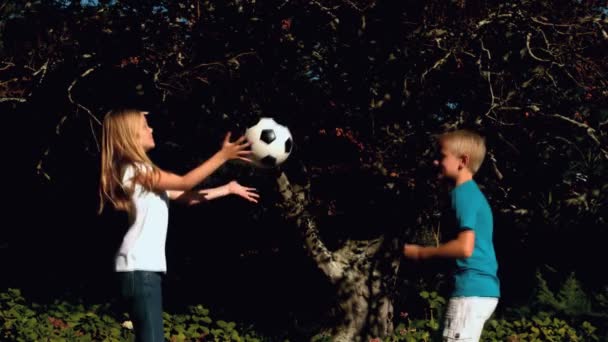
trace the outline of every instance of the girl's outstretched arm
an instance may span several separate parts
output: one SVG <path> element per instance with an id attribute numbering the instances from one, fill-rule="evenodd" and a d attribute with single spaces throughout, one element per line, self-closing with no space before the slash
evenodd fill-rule
<path id="1" fill-rule="evenodd" d="M 222 197 L 233 194 L 241 197 L 251 202 L 256 203 L 258 202 L 259 196 L 255 188 L 245 187 L 234 181 L 231 182 L 219 187 L 194 191 L 188 191 L 170 190 L 168 191 L 170 199 L 186 203 L 192 205 Z"/>
<path id="2" fill-rule="evenodd" d="M 230 142 L 231 133 L 227 133 L 221 149 L 209 159 L 194 169 L 182 176 L 169 172 L 160 169 L 158 176 L 154 183 L 155 190 L 165 191 L 174 190 L 188 191 L 197 185 L 226 162 L 232 159 L 240 159 L 250 163 L 252 161 L 245 156 L 251 155 L 251 151 L 245 150 L 252 144 L 245 141 L 245 136 L 242 136 L 234 142 Z"/>

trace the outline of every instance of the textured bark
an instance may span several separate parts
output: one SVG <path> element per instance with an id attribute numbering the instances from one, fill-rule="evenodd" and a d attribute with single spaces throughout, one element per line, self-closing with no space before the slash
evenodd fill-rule
<path id="1" fill-rule="evenodd" d="M 320 238 L 316 220 L 307 210 L 309 186 L 291 185 L 284 173 L 278 179 L 279 190 L 284 200 L 281 206 L 289 217 L 295 219 L 296 224 L 303 234 L 306 248 L 320 269 L 331 283 L 336 285 L 339 320 L 336 326 L 327 328 L 326 333 L 330 334 L 332 341 L 341 342 L 362 341 L 377 337 L 385 337 L 393 333 L 393 308 L 391 296 L 400 259 L 396 238 L 388 241 L 382 236 L 372 240 L 349 240 L 338 250 L 331 252 Z"/>

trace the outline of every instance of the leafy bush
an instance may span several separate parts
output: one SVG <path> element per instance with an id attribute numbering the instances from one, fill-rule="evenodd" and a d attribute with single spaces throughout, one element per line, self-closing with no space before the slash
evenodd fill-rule
<path id="1" fill-rule="evenodd" d="M 608 317 L 608 287 L 601 293 L 594 296 L 587 293 L 573 273 L 569 276 L 557 290 L 552 291 L 540 272 L 537 272 L 537 283 L 530 306 L 511 308 L 495 314 L 486 324 L 482 336 L 482 341 L 508 341 L 513 342 L 530 341 L 599 341 L 607 336 L 606 326 L 605 322 Z M 418 294 L 425 304 L 424 317 L 412 318 L 405 312 L 400 313 L 400 320 L 397 324 L 393 335 L 385 341 L 431 341 L 438 337 L 441 333 L 443 317 L 446 301 L 437 292 L 422 291 Z M 595 324 L 600 325 L 599 331 Z"/>
<path id="2" fill-rule="evenodd" d="M 606 331 L 598 330 L 595 324 L 605 321 L 608 289 L 592 298 L 584 290 L 573 274 L 569 277 L 555 293 L 550 289 L 540 272 L 537 276 L 537 287 L 530 307 L 523 307 L 506 310 L 498 317 L 494 316 L 486 323 L 482 336 L 482 341 L 600 341 L 600 336 L 606 336 Z M 9 289 L 5 292 L 0 292 L 0 341 L 133 341 L 131 321 L 118 319 L 108 304 L 87 306 L 60 301 L 47 305 L 28 303 L 18 289 Z M 248 329 L 244 329 L 235 323 L 211 319 L 209 310 L 200 304 L 188 307 L 187 313 L 179 314 L 164 313 L 165 338 L 173 342 L 191 341 L 252 342 L 266 340 Z M 405 312 L 401 312 L 393 335 L 384 341 L 431 341 L 440 334 L 446 300 L 435 291 L 421 291 L 419 295 L 425 305 L 424 317 L 412 318 Z M 328 336 L 320 334 L 311 339 L 315 342 L 331 342 Z"/>
<path id="3" fill-rule="evenodd" d="M 110 309 L 109 305 L 95 305 L 87 307 L 81 304 L 77 305 L 63 301 L 57 301 L 48 305 L 41 305 L 27 302 L 18 289 L 10 289 L 0 293 L 0 341 L 46 341 L 50 342 L 59 341 L 132 341 L 134 337 L 132 330 L 132 323 L 127 320 L 121 322 Z M 236 323 L 219 320 L 213 321 L 209 316 L 209 310 L 200 305 L 188 307 L 188 312 L 184 314 L 176 314 L 172 315 L 165 312 L 164 317 L 165 338 L 172 342 L 193 341 L 242 342 L 252 342 L 263 341 L 255 333 L 238 328 Z"/>
<path id="4" fill-rule="evenodd" d="M 575 278 L 575 274 L 571 273 L 561 286 L 557 293 L 552 292 L 547 283 L 540 272 L 537 272 L 537 279 L 538 283 L 535 296 L 535 306 L 545 311 L 550 311 L 576 318 L 583 317 L 596 317 L 608 319 L 608 306 L 606 302 L 606 295 L 601 293 L 597 295 L 593 298 L 585 292 L 579 281 Z"/>
<path id="5" fill-rule="evenodd" d="M 551 318 L 547 312 L 537 312 L 530 318 L 522 317 L 517 319 L 493 318 L 486 323 L 482 336 L 482 341 L 500 342 L 506 341 L 600 341 L 596 334 L 597 328 L 587 321 L 575 325 L 559 318 Z M 405 341 L 409 342 L 422 341 L 430 341 L 441 333 L 440 321 L 438 314 L 443 312 L 446 301 L 435 292 L 422 291 L 420 295 L 427 303 L 430 314 L 428 319 L 410 319 L 405 312 L 400 315 L 404 321 L 398 324 L 393 335 L 386 341 Z M 571 282 L 564 286 L 572 286 Z"/>

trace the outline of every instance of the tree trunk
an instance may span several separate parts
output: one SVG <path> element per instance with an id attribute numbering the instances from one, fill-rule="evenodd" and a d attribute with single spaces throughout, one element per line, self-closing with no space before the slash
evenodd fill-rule
<path id="1" fill-rule="evenodd" d="M 316 221 L 307 211 L 308 199 L 308 186 L 291 185 L 283 173 L 278 179 L 279 189 L 285 201 L 280 205 L 286 212 L 288 217 L 294 218 L 298 227 L 302 230 L 307 250 L 319 268 L 337 288 L 337 325 L 328 328 L 323 332 L 330 335 L 332 341 L 340 342 L 367 341 L 375 337 L 383 338 L 393 333 L 393 313 L 392 296 L 400 258 L 397 239 L 388 240 L 383 236 L 370 240 L 349 240 L 338 251 L 329 251 L 319 237 Z"/>
<path id="2" fill-rule="evenodd" d="M 383 249 L 383 242 L 381 238 L 375 241 L 349 241 L 348 251 L 356 250 L 361 247 L 349 246 L 349 244 L 356 245 L 367 244 L 366 250 L 375 254 L 370 255 L 364 252 L 354 258 L 354 262 L 346 267 L 342 278 L 337 281 L 337 295 L 341 316 L 338 325 L 330 330 L 332 341 L 368 341 L 373 338 L 389 336 L 393 331 L 393 308 L 391 296 L 394 283 L 394 274 L 392 270 L 398 266 L 398 258 L 394 259 L 390 266 L 383 263 L 390 260 L 378 258 L 377 254 Z M 335 255 L 339 256 L 349 253 L 343 248 Z M 388 248 L 383 250 L 386 254 Z"/>

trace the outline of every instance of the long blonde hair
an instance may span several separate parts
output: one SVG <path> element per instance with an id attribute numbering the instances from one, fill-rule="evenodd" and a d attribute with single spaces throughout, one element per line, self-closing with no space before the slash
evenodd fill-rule
<path id="1" fill-rule="evenodd" d="M 153 191 L 153 184 L 159 174 L 159 170 L 152 162 L 139 142 L 142 120 L 144 112 L 134 109 L 120 109 L 109 111 L 105 116 L 103 121 L 101 155 L 101 169 L 99 189 L 100 202 L 98 210 L 98 214 L 102 213 L 106 202 L 110 202 L 117 210 L 126 211 L 131 222 L 135 216 L 135 206 L 132 199 L 136 182 L 142 186 L 146 191 Z M 124 185 L 122 177 L 128 166 L 133 167 L 134 173 L 129 186 Z"/>

